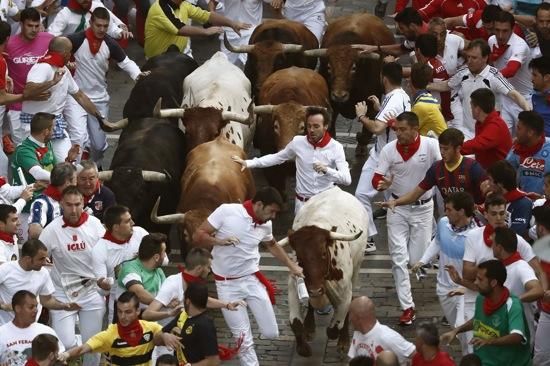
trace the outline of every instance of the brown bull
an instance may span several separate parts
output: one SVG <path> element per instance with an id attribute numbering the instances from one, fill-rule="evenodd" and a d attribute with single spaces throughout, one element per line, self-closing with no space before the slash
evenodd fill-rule
<path id="1" fill-rule="evenodd" d="M 247 61 L 244 69 L 244 73 L 252 83 L 252 93 L 256 98 L 263 83 L 269 75 L 275 71 L 292 66 L 306 67 L 311 69 L 315 68 L 317 61 L 304 56 L 302 53 L 305 50 L 317 49 L 319 45 L 317 38 L 304 24 L 290 20 L 282 19 L 269 19 L 264 21 L 255 29 L 250 38 L 249 45 L 243 46 L 234 46 L 230 44 L 226 37 L 224 37 L 224 43 L 226 48 L 232 52 L 241 53 L 248 53 Z"/>
<path id="2" fill-rule="evenodd" d="M 321 48 L 317 50 L 304 51 L 304 55 L 320 58 L 320 72 L 325 78 L 329 86 L 333 112 L 332 120 L 335 121 L 339 113 L 350 120 L 355 118 L 355 104 L 366 100 L 371 95 L 381 96 L 383 92 L 380 76 L 381 62 L 380 55 L 375 53 L 367 55 L 360 54 L 358 49 L 352 47 L 353 44 L 386 45 L 395 43 L 394 35 L 378 17 L 367 13 L 363 13 L 341 17 L 330 23 L 323 37 Z M 369 101 L 369 117 L 373 118 L 376 114 Z M 332 123 L 331 132 L 335 131 Z"/>
<path id="3" fill-rule="evenodd" d="M 281 150 L 297 135 L 303 135 L 305 131 L 305 117 L 308 106 L 318 106 L 330 109 L 330 104 L 327 84 L 323 77 L 313 70 L 295 67 L 292 67 L 277 71 L 268 77 L 262 86 L 259 97 L 259 105 L 254 108 L 254 112 L 259 115 L 255 137 L 255 145 L 263 155 L 275 153 Z M 284 165 L 271 167 L 264 170 L 269 184 L 278 190 L 282 195 L 285 191 L 286 176 L 295 172 L 286 163 Z"/>
<path id="4" fill-rule="evenodd" d="M 191 238 L 195 231 L 217 207 L 224 203 L 231 203 L 242 202 L 253 197 L 255 190 L 254 181 L 249 170 L 241 172 L 240 167 L 231 160 L 231 156 L 236 155 L 246 160 L 246 155 L 242 148 L 230 143 L 222 135 L 214 140 L 200 145 L 193 149 L 187 156 L 186 167 L 181 180 L 181 197 L 176 214 L 161 216 L 157 216 L 158 200 L 151 214 L 151 220 L 156 223 L 171 224 L 175 223 L 179 225 L 178 229 L 182 243 L 182 256 L 187 251 L 186 243 L 191 244 Z"/>

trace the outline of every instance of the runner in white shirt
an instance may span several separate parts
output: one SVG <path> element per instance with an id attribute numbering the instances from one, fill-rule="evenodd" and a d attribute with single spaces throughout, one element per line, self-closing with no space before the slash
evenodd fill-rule
<path id="1" fill-rule="evenodd" d="M 514 17 L 511 13 L 505 12 L 500 12 L 494 24 L 494 28 L 495 34 L 488 39 L 488 43 L 492 53 L 493 66 L 497 68 L 502 75 L 507 78 L 510 83 L 526 100 L 530 101 L 533 93 L 533 85 L 531 79 L 531 72 L 528 66 L 531 60 L 531 50 L 525 41 L 513 32 L 515 23 Z M 507 97 L 502 96 L 500 100 L 502 118 L 506 121 L 513 137 L 518 118 L 518 114 L 523 110 L 520 107 Z"/>
<path id="2" fill-rule="evenodd" d="M 438 54 L 437 58 L 442 62 L 449 76 L 453 76 L 458 70 L 458 69 L 464 62 L 461 54 L 464 49 L 465 44 L 463 38 L 454 34 L 447 30 L 445 22 L 442 18 L 436 17 L 437 18 L 432 18 L 428 24 L 429 29 L 429 33 L 433 34 L 437 39 L 438 43 Z"/>
<path id="3" fill-rule="evenodd" d="M 92 249 L 94 277 L 104 279 L 98 282 L 98 286 L 110 293 L 110 297 L 108 307 L 108 322 L 112 321 L 114 312 L 114 301 L 116 297 L 118 286 L 116 280 L 111 286 L 107 278 L 116 279 L 118 273 L 120 264 L 125 261 L 136 258 L 142 238 L 149 233 L 145 229 L 135 226 L 128 208 L 124 206 L 116 205 L 108 208 L 105 212 L 103 220 L 106 230 L 105 234 Z"/>
<path id="4" fill-rule="evenodd" d="M 332 138 L 327 131 L 330 118 L 324 108 L 310 107 L 306 112 L 306 120 L 307 136 L 295 136 L 291 142 L 281 151 L 250 160 L 244 160 L 234 155 L 232 159 L 244 167 L 253 168 L 263 168 L 281 164 L 288 161 L 295 160 L 296 164 L 296 184 L 295 215 L 305 202 L 315 195 L 331 188 L 334 184 L 349 185 L 351 181 L 351 176 L 343 147 L 339 142 Z"/>
<path id="5" fill-rule="evenodd" d="M 412 267 L 411 272 L 420 271 L 422 266 L 429 263 L 439 255 L 439 266 L 437 278 L 436 292 L 445 317 L 452 327 L 458 327 L 468 320 L 464 318 L 464 290 L 454 283 L 445 269 L 448 264 L 454 266 L 458 271 L 462 271 L 462 264 L 465 242 L 467 234 L 478 225 L 473 218 L 474 208 L 474 199 L 468 192 L 456 192 L 448 196 L 445 201 L 445 215 L 438 222 L 436 235 L 420 260 Z M 474 352 L 465 337 L 459 335 L 463 355 Z"/>
<path id="6" fill-rule="evenodd" d="M 350 348 L 347 357 L 352 358 L 363 355 L 376 359 L 381 352 L 386 351 L 392 351 L 397 357 L 401 366 L 409 365 L 412 358 L 416 350 L 415 345 L 409 342 L 397 332 L 390 328 L 379 323 L 376 317 L 374 302 L 366 296 L 362 296 L 354 299 L 351 303 L 349 313 L 349 320 L 355 330 L 353 336 Z"/>
<path id="7" fill-rule="evenodd" d="M 273 287 L 259 270 L 260 255 L 258 246 L 262 242 L 274 257 L 286 265 L 293 276 L 303 276 L 301 267 L 291 260 L 283 249 L 275 241 L 272 234 L 272 221 L 284 203 L 280 195 L 273 187 L 266 187 L 259 190 L 252 200 L 246 201 L 242 204 L 223 204 L 215 210 L 193 235 L 193 242 L 208 248 L 213 247 L 212 254 L 213 258 L 212 265 L 219 300 L 228 302 L 232 299 L 241 299 L 245 301 L 255 317 L 260 332 L 263 338 L 277 338 L 279 334 L 277 323 L 272 304 L 275 300 Z M 252 366 L 260 365 L 254 349 L 252 332 L 246 307 L 238 307 L 236 311 L 221 310 L 226 322 L 236 340 L 245 335 L 238 354 L 241 365 Z"/>
<path id="8" fill-rule="evenodd" d="M 378 165 L 379 155 L 383 147 L 389 142 L 395 140 L 395 133 L 387 121 L 405 111 L 410 111 L 411 107 L 410 99 L 406 92 L 401 88 L 403 73 L 401 65 L 394 63 L 387 63 L 382 66 L 381 76 L 385 94 L 381 104 L 376 96 L 370 96 L 368 99 L 378 113 L 373 121 L 367 115 L 367 102 L 361 102 L 356 105 L 356 114 L 358 119 L 367 130 L 376 135 L 376 145 L 370 150 L 368 159 L 363 166 L 356 190 L 355 196 L 364 206 L 368 213 L 369 223 L 369 237 L 371 238 L 377 234 L 377 230 L 373 220 L 371 199 L 378 193 L 371 183 L 375 170 Z M 377 250 L 373 240 L 369 239 L 368 251 Z"/>
<path id="9" fill-rule="evenodd" d="M 278 9 L 282 7 L 284 18 L 291 20 L 296 21 L 305 25 L 316 37 L 320 44 L 327 24 L 325 18 L 325 4 L 323 0 L 275 0 L 271 3 L 274 9 Z"/>
<path id="10" fill-rule="evenodd" d="M 115 39 L 106 34 L 110 21 L 108 9 L 98 6 L 92 13 L 89 30 L 80 32 L 67 36 L 72 44 L 72 51 L 76 64 L 74 79 L 77 85 L 95 105 L 102 116 L 109 116 L 109 101 L 110 97 L 107 91 L 106 75 L 109 69 L 109 60 L 114 60 L 120 68 L 126 72 L 132 80 L 136 80 L 143 75 L 134 61 L 130 60 L 118 43 Z M 87 113 L 81 105 L 73 98 L 69 98 L 64 111 L 68 124 L 68 132 L 72 143 L 81 146 L 90 146 L 90 158 L 100 166 L 104 151 L 108 148 L 107 138 L 96 117 Z"/>
<path id="11" fill-rule="evenodd" d="M 422 136 L 418 134 L 419 124 L 418 117 L 412 112 L 402 112 L 396 119 L 394 126 L 396 131 L 397 139 L 387 144 L 380 153 L 378 166 L 372 179 L 372 186 L 379 191 L 387 190 L 394 199 L 404 196 L 421 182 L 432 164 L 441 159 L 438 140 Z M 399 300 L 403 312 L 399 322 L 404 325 L 411 325 L 416 318 L 407 265 L 415 263 L 419 261 L 432 237 L 433 196 L 433 188 L 423 194 L 417 201 L 409 205 L 400 206 L 388 211 L 387 218 L 388 240 L 389 249 L 392 262 L 392 271 Z"/>
<path id="12" fill-rule="evenodd" d="M 212 255 L 207 249 L 201 248 L 192 248 L 188 253 L 185 259 L 185 267 L 178 273 L 167 277 L 153 300 L 142 314 L 142 319 L 152 321 L 158 321 L 168 318 L 172 318 L 181 312 L 184 302 L 184 293 L 189 283 L 196 282 L 205 283 L 208 276 L 211 271 L 211 263 Z M 207 308 L 223 308 L 235 311 L 238 305 L 245 305 L 243 301 L 233 302 L 224 302 L 212 297 L 208 297 Z"/>
<path id="13" fill-rule="evenodd" d="M 55 331 L 51 328 L 45 325 L 35 322 L 37 314 L 37 300 L 34 294 L 26 290 L 20 290 L 13 296 L 12 303 L 16 317 L 11 321 L 5 324 L 0 327 L 0 344 L 7 349 L 4 358 L 9 366 L 25 366 L 28 359 L 31 358 L 31 352 L 32 342 L 35 337 L 41 334 L 49 334 L 59 338 Z M 59 341 L 59 351 L 62 352 L 66 349 L 63 344 Z"/>
<path id="14" fill-rule="evenodd" d="M 19 257 L 19 249 L 17 241 L 17 233 L 19 229 L 19 220 L 16 208 L 13 206 L 4 204 L 0 204 L 0 264 L 12 261 L 17 261 Z"/>
<path id="15" fill-rule="evenodd" d="M 87 286 L 82 290 L 66 293 L 73 290 L 65 290 L 63 283 L 72 282 L 79 278 L 89 279 L 94 273 L 93 268 L 92 249 L 104 234 L 105 229 L 99 220 L 83 211 L 83 197 L 76 186 L 70 186 L 63 191 L 61 202 L 63 215 L 53 220 L 42 232 L 39 238 L 48 248 L 54 265 L 51 274 L 55 289 L 55 297 L 64 302 L 74 302 L 78 304 L 80 309 L 76 311 L 51 311 L 52 324 L 67 349 L 77 346 L 77 339 L 75 332 L 76 318 L 79 317 L 79 327 L 83 342 L 101 331 L 103 317 L 105 309 L 104 299 L 99 293 L 95 284 Z M 96 366 L 99 362 L 100 354 L 86 354 L 84 358 L 83 366 Z"/>
<path id="16" fill-rule="evenodd" d="M 470 42 L 465 49 L 465 53 L 467 61 L 467 66 L 459 69 L 456 74 L 447 81 L 443 81 L 429 84 L 427 88 L 431 91 L 452 91 L 452 97 L 459 97 L 461 102 L 463 113 L 461 121 L 462 125 L 452 124 L 463 132 L 466 140 L 472 139 L 475 135 L 475 122 L 471 114 L 470 96 L 476 90 L 482 88 L 487 88 L 492 90 L 495 95 L 504 95 L 509 97 L 524 110 L 530 110 L 530 105 L 520 93 L 499 73 L 498 69 L 488 65 L 488 61 L 491 51 L 488 45 L 484 40 L 478 39 Z M 453 115 L 455 111 L 453 108 Z"/>
<path id="17" fill-rule="evenodd" d="M 494 243 L 492 247 L 495 258 L 499 260 L 506 266 L 507 276 L 504 286 L 508 288 L 513 295 L 517 296 L 522 303 L 530 334 L 531 347 L 534 343 L 535 325 L 535 309 L 537 306 L 536 301 L 542 298 L 544 292 L 541 284 L 532 268 L 521 256 L 517 251 L 518 242 L 516 233 L 512 229 L 505 227 L 496 228 L 493 237 Z"/>
<path id="18" fill-rule="evenodd" d="M 44 267 L 47 263 L 48 254 L 46 246 L 37 239 L 30 239 L 22 245 L 21 256 L 19 260 L 0 265 L 0 325 L 13 320 L 14 315 L 11 303 L 11 299 L 16 292 L 24 288 L 40 298 L 40 302 L 38 305 L 38 314 L 39 316 L 42 306 L 54 310 L 76 310 L 78 306 L 61 302 L 54 298 L 53 295 L 55 290 L 48 270 Z"/>

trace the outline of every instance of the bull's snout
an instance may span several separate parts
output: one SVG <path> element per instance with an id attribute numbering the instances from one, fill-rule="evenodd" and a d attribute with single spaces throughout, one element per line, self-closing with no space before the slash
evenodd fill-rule
<path id="1" fill-rule="evenodd" d="M 331 99 L 336 102 L 347 102 L 349 98 L 349 92 L 345 91 L 332 91 L 331 94 Z"/>
<path id="2" fill-rule="evenodd" d="M 324 290 L 321 286 L 321 288 L 312 290 L 310 289 L 308 289 L 309 296 L 313 298 L 315 297 L 319 297 L 323 295 L 324 294 Z"/>

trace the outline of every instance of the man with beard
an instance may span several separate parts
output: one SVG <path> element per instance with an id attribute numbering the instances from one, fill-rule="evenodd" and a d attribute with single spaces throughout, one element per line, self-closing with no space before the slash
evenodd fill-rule
<path id="1" fill-rule="evenodd" d="M 460 333 L 474 330 L 474 336 L 471 342 L 474 347 L 474 353 L 479 356 L 483 364 L 487 366 L 505 365 L 516 366 L 527 366 L 532 364 L 530 348 L 530 337 L 521 302 L 504 286 L 507 276 L 505 265 L 497 260 L 489 260 L 478 265 L 475 284 L 479 291 L 475 304 L 475 313 L 472 319 L 459 327 L 442 335 L 442 343 L 447 344 Z"/>
<path id="2" fill-rule="evenodd" d="M 534 94 L 533 92 L 532 99 L 533 111 L 542 117 L 544 124 L 543 124 L 545 136 L 550 137 L 550 105 L 549 101 L 550 95 L 550 56 L 543 56 L 534 59 L 530 62 L 529 66 L 531 70 L 531 80 L 533 84 Z"/>

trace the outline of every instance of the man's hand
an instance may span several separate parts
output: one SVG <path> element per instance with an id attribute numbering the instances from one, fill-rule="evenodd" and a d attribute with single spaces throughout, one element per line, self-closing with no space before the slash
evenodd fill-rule
<path id="1" fill-rule="evenodd" d="M 389 188 L 391 185 L 393 181 L 393 175 L 388 178 L 384 176 L 381 179 L 378 184 L 377 189 L 379 191 L 383 191 Z"/>
<path id="2" fill-rule="evenodd" d="M 525 40 L 529 46 L 530 48 L 534 48 L 538 46 L 538 44 L 539 44 L 537 35 L 535 32 L 531 32 L 526 35 Z"/>
<path id="3" fill-rule="evenodd" d="M 445 333 L 440 336 L 440 340 L 441 344 L 445 345 L 449 345 L 452 341 L 452 340 L 456 338 L 457 333 L 456 329 L 454 329 L 450 331 Z"/>
<path id="4" fill-rule="evenodd" d="M 76 303 L 68 303 L 66 304 L 65 305 L 65 309 L 63 310 L 70 311 L 77 311 L 81 309 L 81 307 Z"/>
<path id="5" fill-rule="evenodd" d="M 240 36 L 241 35 L 240 31 L 242 30 L 251 28 L 252 26 L 251 24 L 240 22 L 234 22 L 236 21 L 232 22 L 231 28 Z M 223 33 L 223 31 L 219 33 Z"/>
<path id="6" fill-rule="evenodd" d="M 151 71 L 144 71 L 139 74 L 138 75 L 135 80 L 136 82 L 141 79 L 149 75 L 150 75 Z"/>
<path id="7" fill-rule="evenodd" d="M 546 290 L 544 293 L 542 300 L 544 302 L 550 302 L 550 290 Z"/>
<path id="8" fill-rule="evenodd" d="M 98 279 L 97 284 L 102 290 L 106 291 L 110 291 L 111 289 L 111 284 L 106 280 L 107 279 L 102 277 Z"/>
<path id="9" fill-rule="evenodd" d="M 271 3 L 271 7 L 274 9 L 278 9 L 282 8 L 283 2 L 283 0 L 272 0 Z"/>
<path id="10" fill-rule="evenodd" d="M 128 39 L 133 38 L 133 33 L 129 31 L 128 27 L 125 24 L 121 24 L 118 26 L 122 31 L 120 35 L 120 39 Z"/>
<path id="11" fill-rule="evenodd" d="M 387 201 L 381 201 L 375 202 L 375 204 L 383 208 L 387 209 L 391 209 L 392 211 L 393 212 L 396 206 L 396 200 L 392 199 L 391 199 Z"/>
<path id="12" fill-rule="evenodd" d="M 33 185 L 29 185 L 25 187 L 20 196 L 20 198 L 24 199 L 27 203 L 28 202 L 33 198 L 34 187 Z"/>
<path id="13" fill-rule="evenodd" d="M 66 160 L 68 162 L 75 162 L 80 152 L 80 145 L 76 144 L 74 144 L 74 146 L 73 144 L 68 152 Z"/>
<path id="14" fill-rule="evenodd" d="M 37 180 L 39 181 L 35 181 L 32 185 L 35 191 L 36 190 L 40 190 L 45 188 L 49 185 L 49 181 L 43 180 Z"/>
<path id="15" fill-rule="evenodd" d="M 236 311 L 237 310 L 239 306 L 241 306 L 245 308 L 247 307 L 247 303 L 243 300 L 241 300 L 237 301 L 228 303 L 227 304 L 225 308 L 232 311 Z"/>
<path id="16" fill-rule="evenodd" d="M 417 272 L 421 267 L 425 265 L 425 264 L 419 261 L 415 264 L 414 265 L 411 269 L 412 272 Z"/>
<path id="17" fill-rule="evenodd" d="M 446 264 L 445 269 L 449 274 L 449 277 L 450 275 L 452 281 L 460 285 L 462 285 L 462 279 L 460 275 L 456 269 L 453 265 L 447 265 Z"/>
<path id="18" fill-rule="evenodd" d="M 327 166 L 322 163 L 318 162 L 314 162 L 313 164 L 313 168 L 316 173 L 321 174 L 326 174 L 328 170 Z"/>
<path id="19" fill-rule="evenodd" d="M 14 83 L 13 85 L 13 80 L 10 76 L 6 76 L 6 84 L 5 88 L 8 93 L 13 93 L 13 89 Z"/>
<path id="20" fill-rule="evenodd" d="M 66 350 L 65 352 L 59 353 L 57 359 L 60 362 L 65 363 L 69 360 L 70 356 L 70 355 Z"/>
<path id="21" fill-rule="evenodd" d="M 366 116 L 368 111 L 368 107 L 366 101 L 364 101 L 357 103 L 355 106 L 356 117 L 359 119 L 361 117 Z"/>
<path id="22" fill-rule="evenodd" d="M 180 343 L 181 338 L 173 334 L 167 333 L 163 333 L 162 335 L 162 339 L 165 346 L 174 350 L 175 350 L 180 348 L 184 346 Z"/>
<path id="23" fill-rule="evenodd" d="M 483 339 L 475 337 L 469 342 L 469 343 L 475 347 L 473 348 L 479 348 L 486 345 L 490 345 L 491 344 L 491 340 L 489 339 Z"/>
<path id="24" fill-rule="evenodd" d="M 238 238 L 234 237 L 229 237 L 227 238 L 222 240 L 218 239 L 218 243 L 215 245 L 226 246 L 232 245 L 234 246 L 238 244 L 240 242 Z"/>
<path id="25" fill-rule="evenodd" d="M 463 296 L 465 293 L 465 288 L 461 287 L 454 289 L 449 292 L 448 295 L 450 297 L 459 296 Z"/>
<path id="26" fill-rule="evenodd" d="M 397 57 L 390 55 L 388 55 L 383 58 L 383 63 L 390 63 L 397 62 L 398 58 L 395 58 Z"/>
<path id="27" fill-rule="evenodd" d="M 380 102 L 377 96 L 373 95 L 372 95 L 367 98 L 368 102 L 369 100 L 372 104 L 373 102 L 373 107 L 375 111 L 379 111 L 380 109 Z"/>
<path id="28" fill-rule="evenodd" d="M 297 263 L 293 262 L 292 261 L 288 268 L 291 274 L 297 277 L 304 277 L 303 272 L 303 270 Z"/>
<path id="29" fill-rule="evenodd" d="M 352 48 L 360 50 L 359 53 L 362 54 L 368 54 L 374 52 L 378 50 L 378 46 L 372 45 L 356 44 L 351 46 L 353 47 Z"/>
<path id="30" fill-rule="evenodd" d="M 28 89 L 24 89 L 23 92 L 23 100 L 29 101 L 44 101 L 48 100 L 51 94 L 51 92 L 47 91 L 39 92 L 33 91 L 29 92 Z"/>
<path id="31" fill-rule="evenodd" d="M 241 172 L 245 170 L 247 167 L 246 161 L 235 155 L 231 156 L 231 158 L 234 162 L 235 162 L 241 165 Z"/>
<path id="32" fill-rule="evenodd" d="M 169 312 L 169 316 L 172 317 L 176 316 L 184 310 L 184 305 L 180 304 L 172 308 Z"/>

